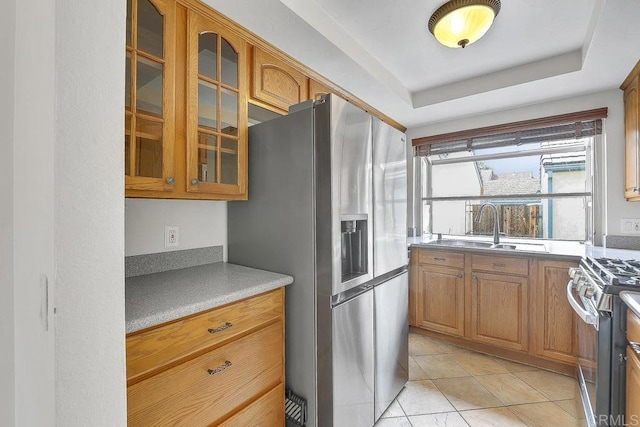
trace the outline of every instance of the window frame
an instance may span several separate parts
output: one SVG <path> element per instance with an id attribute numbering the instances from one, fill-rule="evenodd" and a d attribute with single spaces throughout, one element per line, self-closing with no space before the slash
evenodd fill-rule
<path id="1" fill-rule="evenodd" d="M 585 243 L 602 244 L 606 200 L 604 170 L 606 159 L 606 136 L 605 128 L 607 109 L 600 109 L 514 123 L 414 139 L 412 143 L 416 159 L 414 176 L 415 192 L 414 225 L 418 234 L 432 234 L 433 218 L 433 209 L 425 214 L 425 203 L 441 200 L 483 200 L 487 201 L 511 199 L 544 201 L 559 198 L 585 198 Z M 557 124 L 554 119 L 563 120 L 580 118 L 601 120 L 598 132 L 583 139 L 588 140 L 584 149 L 585 155 L 585 192 L 542 194 L 529 194 L 497 195 L 434 197 L 430 183 L 433 164 L 445 164 L 519 157 L 526 155 L 541 155 L 550 153 L 576 152 L 576 143 L 557 148 L 552 147 L 504 153 L 496 155 L 483 155 L 441 160 L 431 163 L 425 155 L 425 144 L 430 151 L 431 145 L 446 142 L 448 137 L 477 137 L 489 133 L 496 134 L 496 129 L 512 131 L 523 124 Z M 423 221 L 425 215 L 429 215 L 427 230 Z M 565 240 L 552 238 L 549 240 Z"/>

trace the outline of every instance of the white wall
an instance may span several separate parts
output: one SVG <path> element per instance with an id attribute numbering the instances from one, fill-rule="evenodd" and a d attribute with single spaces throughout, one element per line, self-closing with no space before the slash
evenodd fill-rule
<path id="1" fill-rule="evenodd" d="M 54 332 L 52 315 L 46 313 L 53 305 L 44 306 L 43 286 L 48 278 L 52 286 L 54 281 L 54 212 L 53 189 L 54 112 L 54 11 L 52 3 L 44 0 L 10 1 L 3 8 L 3 16 L 0 20 L 0 53 L 3 59 L 0 66 L 0 136 L 2 151 L 0 163 L 0 219 L 3 237 L 0 249 L 1 300 L 0 305 L 0 339 L 2 343 L 0 353 L 0 425 L 54 425 L 55 406 L 54 385 Z"/>
<path id="2" fill-rule="evenodd" d="M 620 235 L 620 219 L 625 218 L 640 218 L 640 203 L 625 201 L 623 194 L 624 186 L 624 114 L 622 92 L 618 88 L 610 90 L 574 97 L 497 112 L 454 120 L 411 129 L 407 131 L 408 139 L 445 133 L 456 131 L 555 115 L 604 107 L 608 107 L 608 117 L 606 121 L 606 148 L 607 166 L 606 177 L 607 197 L 606 208 L 607 216 L 603 234 Z"/>
<path id="3" fill-rule="evenodd" d="M 125 1 L 56 0 L 55 4 L 56 104 L 55 179 L 56 313 L 56 426 L 126 426 L 124 280 L 124 206 L 123 133 L 124 87 Z"/>
<path id="4" fill-rule="evenodd" d="M 13 161 L 14 127 L 15 32 L 16 0 L 8 0 L 3 5 L 3 11 L 0 15 L 0 55 L 3 59 L 0 63 L 0 198 L 0 233 L 4 238 L 0 240 L 0 343 L 0 392 L 0 426 L 11 426 L 15 425 L 15 380 L 14 376 L 15 364 L 14 305 L 14 258 L 13 254 L 14 228 L 13 201 Z"/>
<path id="5" fill-rule="evenodd" d="M 220 245 L 224 246 L 224 260 L 227 261 L 227 202 L 215 201 L 189 200 L 128 199 L 125 202 L 125 255 L 128 256 L 169 251 L 175 248 L 165 249 L 164 244 L 164 226 L 180 226 L 179 233 L 180 245 L 177 250 L 188 249 Z"/>

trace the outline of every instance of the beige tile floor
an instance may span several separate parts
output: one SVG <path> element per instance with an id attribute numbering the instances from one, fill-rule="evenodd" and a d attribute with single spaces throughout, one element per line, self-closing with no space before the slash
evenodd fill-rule
<path id="1" fill-rule="evenodd" d="M 409 334 L 409 382 L 378 422 L 375 427 L 391 427 L 396 426 L 419 427 L 443 426 L 450 427 L 556 427 L 584 427 L 586 423 L 581 415 L 580 399 L 574 378 L 468 350 L 417 334 Z"/>

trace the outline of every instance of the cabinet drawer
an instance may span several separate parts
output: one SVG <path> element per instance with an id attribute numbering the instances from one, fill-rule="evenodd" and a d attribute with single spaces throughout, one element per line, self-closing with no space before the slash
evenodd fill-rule
<path id="1" fill-rule="evenodd" d="M 227 414 L 245 406 L 284 380 L 283 323 L 279 321 L 265 328 L 161 373 L 143 381 L 128 387 L 128 426 L 194 425 L 207 425 L 218 422 Z"/>
<path id="2" fill-rule="evenodd" d="M 636 343 L 640 343 L 640 319 L 632 311 L 628 309 L 627 312 L 627 337 L 628 341 Z"/>
<path id="3" fill-rule="evenodd" d="M 134 384 L 158 372 L 204 352 L 213 347 L 223 345 L 231 340 L 255 330 L 283 317 L 283 289 L 277 289 L 270 292 L 243 300 L 154 328 L 131 334 L 126 341 L 128 386 Z"/>
<path id="4" fill-rule="evenodd" d="M 464 266 L 464 255 L 465 254 L 461 253 L 441 251 L 419 250 L 419 263 L 426 264 L 430 264 L 463 268 Z"/>
<path id="5" fill-rule="evenodd" d="M 472 255 L 472 270 L 485 271 L 493 273 L 505 273 L 517 275 L 528 275 L 528 259 L 523 258 L 498 257 L 481 255 Z"/>
<path id="6" fill-rule="evenodd" d="M 284 399 L 285 392 L 283 384 L 280 384 L 232 417 L 220 424 L 220 427 L 235 427 L 239 426 L 248 427 L 271 426 L 285 426 Z"/>

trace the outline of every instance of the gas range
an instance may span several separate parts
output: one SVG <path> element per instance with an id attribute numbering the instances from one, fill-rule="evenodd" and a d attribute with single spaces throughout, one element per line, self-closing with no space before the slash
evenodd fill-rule
<path id="1" fill-rule="evenodd" d="M 640 261 L 634 260 L 625 260 L 610 258 L 596 258 L 588 257 L 581 260 L 579 267 L 570 270 L 570 276 L 573 282 L 573 286 L 579 295 L 589 300 L 597 310 L 604 311 L 611 311 L 611 295 L 617 295 L 624 290 L 640 291 Z"/>

